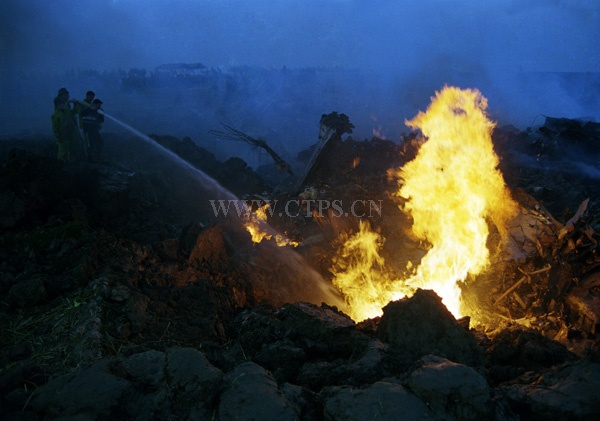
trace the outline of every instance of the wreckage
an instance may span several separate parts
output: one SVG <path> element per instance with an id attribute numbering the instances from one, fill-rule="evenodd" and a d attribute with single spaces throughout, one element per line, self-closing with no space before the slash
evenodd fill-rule
<path id="1" fill-rule="evenodd" d="M 361 142 L 341 135 L 352 131 L 350 121 L 338 113 L 323 116 L 319 143 L 305 154 L 304 170 L 290 189 L 269 188 L 254 171 L 237 158 L 221 163 L 189 140 L 155 135 L 154 140 L 192 163 L 251 206 L 239 208 L 260 216 L 231 219 L 216 216 L 207 196 L 188 175 L 132 138 L 124 155 L 115 141 L 107 165 L 70 169 L 42 152 L 45 148 L 32 144 L 35 153 L 23 151 L 23 142 L 10 151 L 2 172 L 2 320 L 1 402 L 7 416 L 37 419 L 46 417 L 228 419 L 250 416 L 262 419 L 351 419 L 416 417 L 435 419 L 596 419 L 600 412 L 596 393 L 600 380 L 597 328 L 599 318 L 596 192 L 590 168 L 598 124 L 549 118 L 540 129 L 522 132 L 510 127 L 497 128 L 482 119 L 485 148 L 499 157 L 491 167 L 501 171 L 512 207 L 509 216 L 483 212 L 482 221 L 488 235 L 474 247 L 487 249 L 487 264 L 477 264 L 449 278 L 453 290 L 459 290 L 462 307 L 449 312 L 445 293 L 422 283 L 417 270 L 437 243 L 429 219 L 420 234 L 415 190 L 407 190 L 412 164 L 435 135 L 420 128 L 397 143 L 377 138 Z M 431 164 L 429 173 L 450 177 L 465 166 L 442 160 Z M 383 295 L 377 314 L 353 312 L 366 297 L 369 309 Z M 443 200 L 439 192 L 427 199 L 426 213 Z M 480 96 L 470 102 L 476 114 L 485 109 Z M 451 109 L 450 115 L 466 119 L 470 110 Z M 458 198 L 467 205 L 457 218 L 479 204 Z M 589 151 L 585 158 L 575 162 L 573 151 Z M 457 262 L 460 255 L 442 261 Z"/>

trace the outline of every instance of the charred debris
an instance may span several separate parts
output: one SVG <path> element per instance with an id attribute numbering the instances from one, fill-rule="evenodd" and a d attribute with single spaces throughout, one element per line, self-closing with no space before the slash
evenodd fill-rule
<path id="1" fill-rule="evenodd" d="M 282 257 L 271 240 L 255 245 L 246 231 L 231 230 L 206 202 L 212 197 L 198 189 L 198 181 L 134 138 L 124 142 L 108 135 L 106 161 L 91 166 L 69 167 L 54 159 L 52 141 L 4 141 L 4 163 L 1 170 L 1 332 L 0 401 L 5 419 L 52 419 L 62 417 L 87 417 L 91 419 L 268 419 L 339 420 L 420 418 L 427 419 L 597 419 L 600 412 L 597 396 L 600 379 L 598 336 L 600 310 L 599 235 L 597 145 L 600 140 L 600 123 L 547 117 L 540 129 L 497 128 L 492 136 L 504 178 L 523 211 L 510 230 L 513 253 L 495 258 L 489 270 L 465 286 L 464 299 L 476 302 L 486 326 L 470 327 L 468 318 L 456 320 L 433 291 L 420 290 L 412 297 L 387 304 L 381 317 L 356 323 L 332 305 L 320 303 L 306 272 L 314 271 L 325 280 L 341 234 L 357 230 L 356 217 L 315 216 L 302 210 L 303 199 L 377 200 L 386 211 L 372 224 L 387 238 L 384 253 L 395 271 L 393 254 L 402 253 L 402 264 L 421 259 L 424 246 L 406 233 L 410 223 L 391 196 L 387 169 L 400 166 L 414 158 L 422 141 L 412 132 L 397 142 L 376 138 L 359 142 L 348 135 L 353 129 L 347 115 L 324 114 L 318 143 L 298 156 L 300 171 L 281 159 L 267 144 L 229 126 L 213 135 L 263 148 L 274 158 L 273 167 L 254 170 L 238 157 L 222 162 L 190 140 L 157 135 L 153 138 L 256 207 L 275 199 L 297 203 L 293 218 L 274 213 L 267 222 L 300 245 Z"/>

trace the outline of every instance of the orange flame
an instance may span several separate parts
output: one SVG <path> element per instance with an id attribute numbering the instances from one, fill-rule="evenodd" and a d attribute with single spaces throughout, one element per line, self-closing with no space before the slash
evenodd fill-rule
<path id="1" fill-rule="evenodd" d="M 374 290 L 386 292 L 376 299 L 359 288 L 348 288 L 348 281 L 340 282 L 345 276 L 353 276 L 358 286 L 364 283 L 355 270 L 335 273 L 334 282 L 345 296 L 349 307 L 346 311 L 354 318 L 357 313 L 353 308 L 365 308 L 365 301 L 372 305 L 386 304 L 389 297 L 409 294 L 418 288 L 434 290 L 456 318 L 461 317 L 466 309 L 461 308 L 461 292 L 458 283 L 465 280 L 468 274 L 479 275 L 489 264 L 489 252 L 486 246 L 489 221 L 496 225 L 501 234 L 506 235 L 506 222 L 518 213 L 518 206 L 512 199 L 501 174 L 497 168 L 499 161 L 494 151 L 491 136 L 494 125 L 486 116 L 487 100 L 476 90 L 445 87 L 441 92 L 437 92 L 426 112 L 420 112 L 413 120 L 405 122 L 409 127 L 420 130 L 427 139 L 420 148 L 415 159 L 403 167 L 389 172 L 398 179 L 399 190 L 394 194 L 406 200 L 404 208 L 413 218 L 412 230 L 416 236 L 430 244 L 430 248 L 413 275 L 403 280 L 392 281 L 373 272 L 372 260 L 362 262 L 363 267 L 371 271 L 372 282 L 379 284 Z M 361 230 L 357 235 L 364 236 L 373 235 Z"/>
<path id="2" fill-rule="evenodd" d="M 291 240 L 286 237 L 285 236 L 275 232 L 271 233 L 268 232 L 268 226 L 266 223 L 268 217 L 267 214 L 267 210 L 271 204 L 267 203 L 253 212 L 248 211 L 245 215 L 244 227 L 251 235 L 252 242 L 257 244 L 263 241 L 264 239 L 269 240 L 273 238 L 275 239 L 276 243 L 279 247 L 290 245 L 296 248 L 300 243 Z"/>
<path id="3" fill-rule="evenodd" d="M 268 218 L 267 214 L 267 210 L 271 204 L 267 203 L 266 204 L 260 207 L 254 212 L 256 216 L 259 220 L 264 221 L 266 222 Z"/>
<path id="4" fill-rule="evenodd" d="M 334 265 L 330 270 L 334 275 L 333 284 L 343 293 L 347 307 L 343 310 L 356 322 L 382 315 L 382 308 L 391 301 L 403 298 L 410 290 L 389 278 L 384 271 L 384 260 L 378 252 L 383 245 L 384 239 L 380 234 L 372 231 L 369 224 L 361 220 L 359 224 L 359 231 L 348 238 L 344 233 L 344 243 L 333 261 Z"/>

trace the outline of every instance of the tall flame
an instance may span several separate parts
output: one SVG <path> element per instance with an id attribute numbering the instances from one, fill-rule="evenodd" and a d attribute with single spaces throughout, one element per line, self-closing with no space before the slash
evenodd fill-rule
<path id="1" fill-rule="evenodd" d="M 462 316 L 459 282 L 466 280 L 467 274 L 478 275 L 489 263 L 489 252 L 485 244 L 489 233 L 488 221 L 492 222 L 503 235 L 506 231 L 504 224 L 518 212 L 517 205 L 512 199 L 498 168 L 499 160 L 493 149 L 491 135 L 494 125 L 486 116 L 487 101 L 478 90 L 444 87 L 443 91 L 437 92 L 426 112 L 420 112 L 413 120 L 405 122 L 409 127 L 420 130 L 427 139 L 421 147 L 415 159 L 398 169 L 389 172 L 398 179 L 399 190 L 393 194 L 405 199 L 404 210 L 410 213 L 413 219 L 413 231 L 416 236 L 430 244 L 430 248 L 413 275 L 403 280 L 391 281 L 385 277 L 378 277 L 376 282 L 381 283 L 376 289 L 386 291 L 383 302 L 391 295 L 397 295 L 420 288 L 434 290 L 442 299 L 447 308 L 458 318 Z M 349 307 L 365 306 L 362 300 L 377 301 L 364 294 L 354 294 L 353 290 L 340 288 L 346 299 Z M 343 275 L 334 271 L 336 279 Z M 347 310 L 352 317 L 353 310 Z"/>

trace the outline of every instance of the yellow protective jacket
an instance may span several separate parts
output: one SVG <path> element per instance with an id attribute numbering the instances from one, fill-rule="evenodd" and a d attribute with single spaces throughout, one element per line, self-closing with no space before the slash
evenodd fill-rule
<path id="1" fill-rule="evenodd" d="M 65 106 L 56 108 L 51 118 L 53 132 L 56 138 L 58 146 L 58 158 L 67 162 L 73 162 L 75 159 L 75 151 L 80 139 L 79 131 L 76 120 L 76 112 L 65 105 Z"/>

